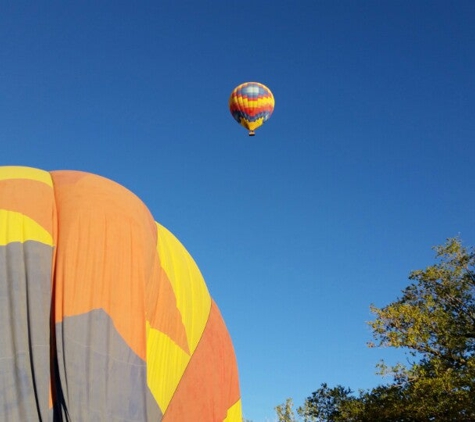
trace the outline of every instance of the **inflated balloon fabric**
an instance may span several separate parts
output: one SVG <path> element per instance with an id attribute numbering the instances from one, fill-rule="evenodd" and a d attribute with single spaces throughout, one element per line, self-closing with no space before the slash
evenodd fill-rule
<path id="1" fill-rule="evenodd" d="M 267 121 L 273 113 L 275 102 L 272 92 L 263 84 L 255 82 L 246 82 L 238 86 L 233 90 L 229 99 L 229 108 L 231 113 L 235 120 L 248 130 L 253 131 L 259 127 Z"/>
<path id="2" fill-rule="evenodd" d="M 242 422 L 241 405 L 236 360 L 231 340 L 218 308 L 210 296 L 198 267 L 181 243 L 166 229 L 155 221 L 146 207 L 135 195 L 115 182 L 93 174 L 73 171 L 46 171 L 25 167 L 0 167 L 0 421 L 145 421 L 164 422 L 213 421 Z"/>

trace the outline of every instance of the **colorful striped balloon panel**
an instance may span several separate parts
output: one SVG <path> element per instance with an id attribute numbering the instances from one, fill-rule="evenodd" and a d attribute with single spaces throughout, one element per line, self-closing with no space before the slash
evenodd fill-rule
<path id="1" fill-rule="evenodd" d="M 200 271 L 186 249 L 167 229 L 155 222 L 146 206 L 131 192 L 114 182 L 93 174 L 71 171 L 45 171 L 24 167 L 0 167 L 0 372 L 2 381 L 0 395 L 0 421 L 81 421 L 152 422 L 213 421 L 241 422 L 242 416 L 236 359 L 231 340 L 218 308 L 210 296 Z"/>
<path id="2" fill-rule="evenodd" d="M 253 131 L 259 127 L 267 121 L 273 113 L 275 102 L 272 92 L 263 84 L 255 82 L 247 82 L 238 86 L 233 90 L 229 99 L 229 108 L 231 113 L 235 120 L 248 130 Z"/>

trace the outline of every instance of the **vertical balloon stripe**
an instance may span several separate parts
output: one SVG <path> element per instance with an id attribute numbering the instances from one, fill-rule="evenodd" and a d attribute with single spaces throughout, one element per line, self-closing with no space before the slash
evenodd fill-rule
<path id="1" fill-rule="evenodd" d="M 145 360 L 146 354 L 145 311 L 145 284 L 152 274 L 155 256 L 156 234 L 155 225 L 147 209 L 139 199 L 125 188 L 109 180 L 97 176 L 80 174 L 74 177 L 69 172 L 52 172 L 55 187 L 57 206 L 60 211 L 58 219 L 59 228 L 56 261 L 56 322 L 60 322 L 64 317 L 78 315 L 96 309 L 104 309 L 111 318 L 116 329 L 135 353 Z M 153 225 L 149 224 L 150 218 Z"/>
<path id="2" fill-rule="evenodd" d="M 76 172 L 52 172 L 59 212 L 55 281 L 55 311 L 57 352 L 60 381 L 63 396 L 72 420 L 97 420 L 140 421 L 161 414 L 147 384 L 145 294 L 146 283 L 152 277 L 156 252 L 156 230 L 152 217 L 141 201 L 127 189 L 109 180 L 93 175 Z"/>
<path id="3" fill-rule="evenodd" d="M 47 172 L 26 167 L 0 167 L 0 370 L 1 378 L 0 405 L 0 421 L 23 421 L 38 420 L 51 421 L 53 416 L 49 405 L 50 381 L 50 315 L 53 247 L 54 196 L 50 177 Z"/>
<path id="4" fill-rule="evenodd" d="M 52 246 L 30 240 L 24 243 L 15 242 L 0 246 L 0 371 L 1 377 L 0 406 L 0 421 L 52 421 L 52 416 L 49 404 L 50 380 L 50 323 Z M 15 222 L 21 224 L 21 219 Z"/>
<path id="5" fill-rule="evenodd" d="M 193 353 L 202 335 L 211 307 L 211 299 L 202 275 L 191 256 L 174 235 L 161 225 L 157 224 L 158 238 L 158 249 L 161 265 L 168 277 L 173 287 L 177 301 L 177 306 L 180 311 L 187 334 L 188 342 L 191 353 Z"/>
<path id="6" fill-rule="evenodd" d="M 172 398 L 189 362 L 191 356 L 174 342 L 165 334 L 153 328 L 147 322 L 147 383 L 151 392 L 163 413 L 165 413 Z"/>
<path id="7" fill-rule="evenodd" d="M 212 305 L 209 318 L 201 340 L 193 355 L 182 379 L 164 415 L 163 422 L 188 421 L 223 421 L 227 416 L 228 409 L 240 399 L 237 370 L 237 366 L 231 341 L 225 325 L 217 306 L 212 301 Z M 241 422 L 242 418 L 238 417 L 231 422 Z M 238 409 L 235 414 L 240 417 Z"/>
<path id="8" fill-rule="evenodd" d="M 161 332 L 165 335 L 186 353 L 189 354 L 190 350 L 186 331 L 180 310 L 178 308 L 176 295 L 166 273 L 160 266 L 158 252 L 157 251 L 153 274 L 150 278 L 146 285 L 146 320 L 151 329 L 155 329 Z"/>

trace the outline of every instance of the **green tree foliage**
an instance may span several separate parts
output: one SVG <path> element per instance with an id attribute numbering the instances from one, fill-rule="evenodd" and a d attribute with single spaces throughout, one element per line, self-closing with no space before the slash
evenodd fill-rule
<path id="1" fill-rule="evenodd" d="M 303 408 L 298 409 L 299 415 L 305 417 L 313 416 L 317 422 L 350 422 L 381 421 L 402 422 L 435 421 L 475 421 L 475 252 L 464 247 L 458 238 L 451 238 L 443 245 L 434 248 L 436 252 L 436 263 L 424 269 L 412 272 L 408 278 L 413 282 L 404 290 L 401 298 L 382 308 L 370 306 L 375 318 L 370 324 L 375 342 L 369 347 L 388 347 L 403 348 L 409 355 L 411 363 L 407 365 L 399 364 L 390 368 L 382 362 L 379 366 L 380 374 L 392 376 L 392 382 L 366 391 L 361 391 L 356 395 L 350 390 L 340 386 L 329 388 L 325 383 L 307 399 Z"/>
<path id="2" fill-rule="evenodd" d="M 293 400 L 290 398 L 288 398 L 285 403 L 282 404 L 275 407 L 275 410 L 277 414 L 278 420 L 278 422 L 294 422 L 296 421 L 294 412 L 293 407 Z"/>
<path id="3" fill-rule="evenodd" d="M 293 401 L 291 398 L 287 398 L 285 403 L 282 404 L 275 407 L 278 419 L 278 422 L 299 422 L 297 421 L 306 422 L 313 422 L 317 421 L 316 417 L 312 413 L 309 408 L 310 402 L 306 401 L 303 406 L 297 409 L 297 413 L 300 417 L 296 417 L 293 407 Z"/>

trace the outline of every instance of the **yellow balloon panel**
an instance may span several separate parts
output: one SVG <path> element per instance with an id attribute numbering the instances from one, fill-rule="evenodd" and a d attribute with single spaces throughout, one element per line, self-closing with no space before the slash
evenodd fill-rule
<path id="1" fill-rule="evenodd" d="M 28 217 L 17 212 L 4 210 L 0 209 L 0 245 L 6 245 L 13 242 L 18 242 L 23 243 L 32 240 L 51 246 L 53 246 L 53 239 L 50 233 L 43 228 L 35 221 Z"/>
<path id="2" fill-rule="evenodd" d="M 14 166 L 5 166 L 0 168 L 0 180 L 17 179 L 26 179 L 38 181 L 45 183 L 51 187 L 53 186 L 51 177 L 49 173 L 45 171 L 33 168 L 28 167 Z"/>
<path id="3" fill-rule="evenodd" d="M 177 306 L 181 314 L 186 331 L 190 352 L 193 353 L 201 337 L 207 321 L 211 306 L 211 298 L 203 278 L 195 262 L 191 256 L 173 234 L 164 227 L 157 223 L 158 241 L 157 249 L 160 259 L 160 263 L 171 283 L 177 300 Z"/>
<path id="4" fill-rule="evenodd" d="M 242 419 L 242 405 L 241 400 L 239 400 L 229 409 L 228 410 L 226 418 L 223 422 L 232 422 L 241 421 Z"/>
<path id="5" fill-rule="evenodd" d="M 190 360 L 190 355 L 188 354 L 165 334 L 153 328 L 147 322 L 147 383 L 154 397 L 164 414 L 170 402 L 184 372 Z"/>

